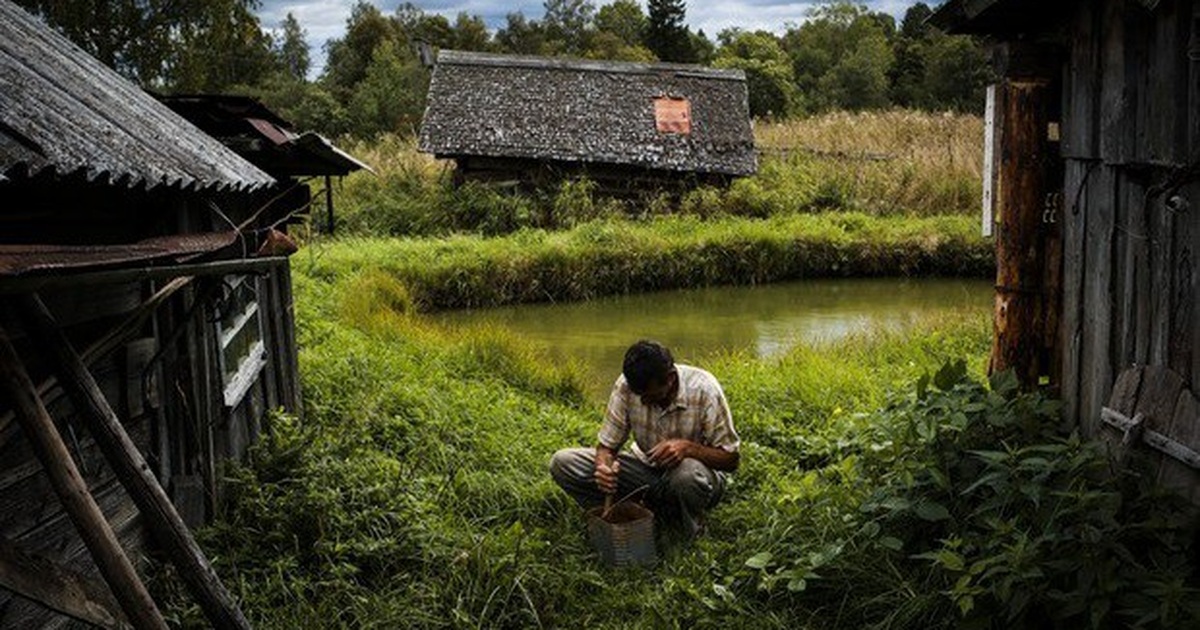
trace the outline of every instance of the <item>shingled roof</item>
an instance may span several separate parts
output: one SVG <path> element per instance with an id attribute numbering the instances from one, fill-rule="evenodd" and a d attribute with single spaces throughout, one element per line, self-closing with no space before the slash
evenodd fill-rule
<path id="1" fill-rule="evenodd" d="M 433 72 L 419 144 L 421 150 L 442 157 L 478 156 L 628 165 L 658 170 L 743 175 L 753 174 L 757 164 L 750 121 L 745 74 L 739 70 L 721 70 L 681 64 L 610 62 L 500 55 L 441 50 Z"/>
<path id="2" fill-rule="evenodd" d="M 63 176 L 77 174 L 116 185 L 153 187 L 160 185 L 200 189 L 207 188 L 249 190 L 274 183 L 274 179 L 222 145 L 34 17 L 7 0 L 0 0 L 0 180 L 47 171 Z"/>

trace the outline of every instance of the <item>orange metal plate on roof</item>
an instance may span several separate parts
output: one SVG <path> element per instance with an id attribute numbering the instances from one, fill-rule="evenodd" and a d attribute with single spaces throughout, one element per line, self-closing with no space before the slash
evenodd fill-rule
<path id="1" fill-rule="evenodd" d="M 690 102 L 685 98 L 658 97 L 654 99 L 656 130 L 661 133 L 690 134 L 691 124 Z"/>

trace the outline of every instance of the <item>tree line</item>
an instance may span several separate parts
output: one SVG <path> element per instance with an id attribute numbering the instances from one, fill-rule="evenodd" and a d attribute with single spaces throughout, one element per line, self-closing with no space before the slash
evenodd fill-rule
<path id="1" fill-rule="evenodd" d="M 900 107 L 936 110 L 975 111 L 982 109 L 982 92 L 989 79 L 985 50 L 974 37 L 949 35 L 926 23 L 933 10 L 923 2 L 911 6 L 900 21 L 851 0 L 830 0 L 812 9 L 801 24 L 789 24 L 782 35 L 730 27 L 713 37 L 687 28 L 685 0 L 648 0 L 646 10 L 635 0 L 616 0 L 598 7 L 592 0 L 545 0 L 542 19 L 531 19 L 519 12 L 507 14 L 504 25 L 492 32 L 480 16 L 460 12 L 453 20 L 405 2 L 389 15 L 364 0 L 353 6 L 343 36 L 326 42 L 327 64 L 316 79 L 309 79 L 311 64 L 306 30 L 290 13 L 274 33 L 265 30 L 255 12 L 258 0 L 17 0 L 105 63 L 150 90 L 166 93 L 239 93 L 257 97 L 302 128 L 366 138 L 385 132 L 413 133 L 422 115 L 430 73 L 419 57 L 423 46 L 473 51 L 632 61 L 665 61 L 742 69 L 747 76 L 751 113 L 756 117 L 784 118 L 835 109 L 861 110 Z"/>

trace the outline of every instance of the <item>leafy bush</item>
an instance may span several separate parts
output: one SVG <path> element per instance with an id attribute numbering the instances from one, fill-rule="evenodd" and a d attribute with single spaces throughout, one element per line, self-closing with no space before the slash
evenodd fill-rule
<path id="1" fill-rule="evenodd" d="M 1057 402 L 1019 391 L 1010 372 L 993 379 L 991 390 L 967 378 L 963 363 L 946 364 L 932 379 L 927 375 L 918 382 L 916 395 L 891 405 L 858 441 L 834 446 L 825 459 L 854 463 L 847 475 L 866 491 L 850 535 L 817 546 L 805 541 L 785 542 L 746 561 L 749 568 L 758 571 L 760 588 L 811 592 L 818 601 L 853 588 L 855 593 L 843 606 L 859 623 L 883 627 L 1036 628 L 1193 627 L 1200 623 L 1200 591 L 1191 557 L 1194 532 L 1178 502 L 1160 494 L 1136 469 L 1112 471 L 1103 445 L 1062 431 Z"/>

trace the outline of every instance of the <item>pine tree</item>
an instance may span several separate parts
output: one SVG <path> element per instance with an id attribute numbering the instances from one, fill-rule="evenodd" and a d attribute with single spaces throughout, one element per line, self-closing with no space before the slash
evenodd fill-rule
<path id="1" fill-rule="evenodd" d="M 696 55 L 691 45 L 690 33 L 684 24 L 686 13 L 686 3 L 682 0 L 649 0 L 645 44 L 660 60 L 685 63 L 695 63 Z"/>
<path id="2" fill-rule="evenodd" d="M 289 11 L 282 25 L 283 35 L 276 48 L 276 55 L 285 72 L 291 77 L 297 80 L 305 80 L 310 66 L 309 48 L 306 39 L 306 32 L 300 25 L 293 14 Z"/>

